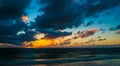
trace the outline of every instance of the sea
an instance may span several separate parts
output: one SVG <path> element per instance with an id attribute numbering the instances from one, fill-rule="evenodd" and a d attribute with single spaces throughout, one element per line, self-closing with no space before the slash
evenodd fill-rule
<path id="1" fill-rule="evenodd" d="M 86 47 L 88 48 L 82 47 L 84 48 L 0 48 L 0 66 L 120 66 L 120 47 Z"/>

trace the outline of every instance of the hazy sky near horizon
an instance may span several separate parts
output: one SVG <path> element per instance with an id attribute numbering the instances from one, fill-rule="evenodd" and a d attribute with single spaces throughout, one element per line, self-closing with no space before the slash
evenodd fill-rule
<path id="1" fill-rule="evenodd" d="M 8 44 L 12 46 L 33 47 L 31 48 L 50 47 L 65 47 L 78 46 L 76 47 L 83 45 L 81 46 L 88 45 L 113 45 L 120 44 L 120 0 L 18 0 L 0 0 L 0 46 L 5 46 Z"/>

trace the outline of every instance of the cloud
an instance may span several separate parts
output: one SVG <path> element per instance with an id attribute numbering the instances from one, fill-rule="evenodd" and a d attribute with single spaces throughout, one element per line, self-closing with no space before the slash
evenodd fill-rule
<path id="1" fill-rule="evenodd" d="M 0 20 L 0 27 L 10 27 L 15 25 L 16 23 L 16 21 L 14 20 L 7 19 L 9 20 Z"/>
<path id="2" fill-rule="evenodd" d="M 95 29 L 91 30 L 86 30 L 78 34 L 79 37 L 83 38 L 88 37 L 92 35 L 94 35 L 94 32 L 95 34 L 98 30 L 99 29 Z"/>
<path id="3" fill-rule="evenodd" d="M 71 43 L 71 40 L 75 40 L 81 38 L 85 38 L 93 35 L 99 30 L 95 28 L 96 29 L 81 31 L 83 32 L 78 31 L 78 32 L 71 36 L 71 38 L 67 39 L 62 42 L 62 44 Z M 88 40 L 90 41 L 86 41 L 89 43 L 96 41 L 93 39 Z"/>
<path id="4" fill-rule="evenodd" d="M 37 39 L 43 39 L 45 36 L 45 34 L 41 33 L 39 33 L 35 35 L 34 38 Z"/>
<path id="5" fill-rule="evenodd" d="M 21 44 L 22 44 L 23 40 L 15 34 L 17 33 L 17 32 L 21 30 L 25 27 L 25 24 L 21 22 L 21 17 L 24 13 L 25 9 L 29 4 L 30 0 L 22 0 L 18 1 L 14 0 L 0 0 L 0 42 L 6 43 Z"/>
<path id="6" fill-rule="evenodd" d="M 25 22 L 28 20 L 28 16 L 24 15 L 23 15 L 21 19 L 24 23 Z"/>
<path id="7" fill-rule="evenodd" d="M 85 26 L 87 27 L 93 24 L 94 22 L 93 21 L 89 21 Z"/>
<path id="8" fill-rule="evenodd" d="M 19 17 L 23 14 L 25 9 L 29 4 L 30 0 L 18 0 L 20 1 L 12 0 L 0 0 L 0 6 L 1 4 L 0 9 L 0 20 L 11 19 L 15 19 Z"/>
<path id="9" fill-rule="evenodd" d="M 98 38 L 101 38 L 99 35 Z"/>
<path id="10" fill-rule="evenodd" d="M 103 0 L 94 0 L 90 1 L 92 0 L 87 0 L 87 2 L 83 5 L 87 5 L 83 7 L 85 7 L 85 11 L 87 11 L 86 16 L 90 16 L 94 14 L 98 13 L 105 10 L 110 9 L 112 8 L 120 5 L 120 1 L 118 0 L 111 0 L 107 1 Z M 98 2 L 98 1 L 100 2 L 94 5 L 94 3 Z"/>
<path id="11" fill-rule="evenodd" d="M 23 41 L 29 41 L 36 40 L 36 38 L 34 37 L 37 33 L 36 32 L 27 30 L 25 33 L 25 34 L 18 35 L 19 39 L 21 39 Z"/>
<path id="12" fill-rule="evenodd" d="M 4 43 L 0 43 L 0 48 L 22 48 L 22 46 L 12 44 Z"/>
<path id="13" fill-rule="evenodd" d="M 23 29 L 25 26 L 25 24 L 18 19 L 18 20 L 7 19 L 5 20 L 0 20 L 0 42 L 7 43 L 11 43 L 21 45 L 19 44 L 23 44 L 21 43 L 25 40 L 22 40 L 25 38 L 21 38 L 20 35 L 18 38 L 17 33 L 22 30 L 23 30 Z"/>
<path id="14" fill-rule="evenodd" d="M 102 34 L 106 32 L 106 29 L 101 28 L 100 31 L 102 32 L 99 34 Z"/>
<path id="15" fill-rule="evenodd" d="M 72 39 L 78 39 L 78 36 L 73 36 Z"/>
<path id="16" fill-rule="evenodd" d="M 41 38 L 44 39 L 55 39 L 59 37 L 63 37 L 67 36 L 72 35 L 72 32 L 62 31 L 50 29 L 45 29 L 35 28 L 35 32 L 34 30 L 35 34 L 35 35 L 39 35 L 39 37 L 42 36 Z"/>
<path id="17" fill-rule="evenodd" d="M 108 28 L 110 29 L 108 30 L 114 31 L 115 30 L 119 30 L 120 28 L 120 24 L 115 27 Z"/>
<path id="18" fill-rule="evenodd" d="M 40 7 L 40 11 L 41 9 L 44 13 L 44 15 L 40 16 L 38 16 L 35 20 L 38 28 L 43 28 L 48 29 L 48 28 L 57 30 L 61 29 L 72 28 L 74 26 L 78 27 L 79 26 L 82 24 L 83 24 L 83 14 L 86 16 L 84 17 L 93 16 L 97 13 L 101 12 L 105 10 L 110 9 L 112 8 L 120 5 L 119 0 L 111 0 L 107 1 L 101 0 L 84 0 L 86 1 L 78 0 L 77 1 L 75 0 L 76 1 L 70 0 L 64 0 L 60 1 L 50 0 L 51 1 L 44 0 L 46 1 L 41 1 L 41 3 L 46 3 L 47 5 L 46 7 L 42 9 Z M 85 25 L 88 26 L 90 25 L 93 24 L 93 22 L 89 22 Z M 85 2 L 84 3 L 80 4 L 81 2 Z M 108 3 L 110 4 L 107 4 Z"/>
<path id="19" fill-rule="evenodd" d="M 8 33 L 7 30 L 8 32 L 7 28 L 5 31 L 1 31 L 0 34 L 0 42 L 5 43 L 9 43 L 19 45 L 23 45 L 21 44 L 25 41 L 29 41 L 36 40 L 33 36 L 37 34 L 36 32 L 30 31 L 29 30 L 23 31 L 25 30 L 18 31 L 11 28 L 13 30 L 9 30 L 9 31 Z M 17 32 L 16 33 L 16 31 L 17 31 Z M 24 32 L 24 33 L 23 34 L 23 32 Z"/>
<path id="20" fill-rule="evenodd" d="M 120 5 L 120 1 L 118 0 L 111 0 L 107 1 L 103 0 L 82 0 L 74 0 L 76 1 L 70 0 L 39 0 L 41 1 L 37 2 L 37 5 L 35 5 L 36 3 L 36 1 L 26 0 L 0 0 L 0 42 L 4 42 L 11 43 L 19 44 L 25 41 L 29 41 L 34 40 L 37 38 L 33 36 L 37 35 L 39 33 L 43 33 L 45 34 L 44 38 L 54 38 L 63 37 L 71 35 L 71 32 L 64 31 L 64 32 L 57 30 L 62 30 L 68 28 L 77 27 L 83 24 L 84 18 L 91 16 L 95 16 L 94 15 L 103 11 L 109 9 L 116 7 Z M 94 29 L 92 30 L 87 30 L 82 32 L 78 32 L 79 35 L 73 37 L 73 39 L 89 37 L 89 36 L 94 35 L 94 33 L 98 30 L 94 30 Z M 30 21 L 34 21 L 29 23 L 31 26 L 26 25 L 21 19 L 22 15 L 25 15 L 26 13 L 28 17 L 29 15 L 32 20 L 28 20 Z M 112 28 L 113 30 L 120 29 L 120 28 L 119 24 L 117 27 Z M 85 25 L 88 26 L 89 26 L 93 24 L 93 22 L 89 22 Z M 17 33 L 20 33 L 18 32 L 23 30 L 26 33 L 21 33 L 17 35 Z M 42 3 L 46 4 L 44 8 L 42 8 L 43 4 L 40 4 Z M 34 31 L 29 31 L 36 28 L 39 28 Z M 34 13 L 35 13 L 35 17 L 32 17 Z M 41 13 L 45 13 L 41 15 L 38 14 Z M 35 9 L 32 7 L 37 6 L 35 8 Z M 32 11 L 33 9 L 33 13 Z M 30 14 L 31 13 L 33 14 Z"/>
<path id="21" fill-rule="evenodd" d="M 48 4 L 45 9 L 44 7 L 42 10 L 44 13 L 44 15 L 40 16 L 39 16 L 35 19 L 36 23 L 39 28 L 43 28 L 48 29 L 48 28 L 58 30 L 62 29 L 66 29 L 68 26 L 68 28 L 72 28 L 74 26 L 78 27 L 82 22 L 81 15 L 82 17 L 82 12 L 78 9 L 82 9 L 81 8 L 71 2 L 71 0 L 64 0 L 60 1 L 56 0 L 58 1 L 53 0 L 47 1 L 49 0 L 45 0 L 46 4 L 47 2 Z"/>
<path id="22" fill-rule="evenodd" d="M 2 20 L 4 21 L 0 21 L 0 35 L 15 35 L 19 30 L 24 29 L 22 28 L 26 25 L 24 23 L 20 22 L 20 21 L 15 24 L 14 25 L 14 21 L 12 20 Z"/>
<path id="23" fill-rule="evenodd" d="M 72 34 L 72 32 L 62 32 L 56 31 L 53 31 L 46 33 L 45 38 L 50 38 L 54 39 L 59 37 L 63 37 L 68 36 Z"/>
<path id="24" fill-rule="evenodd" d="M 104 41 L 108 39 L 105 38 L 99 38 L 98 41 Z"/>
<path id="25" fill-rule="evenodd" d="M 0 35 L 0 42 L 3 43 L 8 43 L 22 45 L 20 44 L 24 41 L 19 40 L 19 38 L 17 36 L 13 35 Z"/>
<path id="26" fill-rule="evenodd" d="M 120 34 L 120 30 L 119 29 L 116 33 L 116 34 Z"/>
<path id="27" fill-rule="evenodd" d="M 98 36 L 96 40 L 99 41 L 104 41 L 108 39 L 105 38 L 100 37 L 102 36 Z"/>
<path id="28" fill-rule="evenodd" d="M 74 40 L 80 38 L 85 38 L 93 35 L 99 30 L 95 28 L 91 30 L 79 31 L 72 36 L 73 37 L 69 39 L 72 40 L 73 39 Z M 93 42 L 94 40 L 95 39 L 90 39 L 89 42 Z"/>
<path id="29" fill-rule="evenodd" d="M 70 44 L 72 42 L 68 41 L 65 41 L 61 43 L 58 45 L 63 45 Z"/>
<path id="30" fill-rule="evenodd" d="M 103 21 L 99 21 L 98 24 L 103 24 Z"/>

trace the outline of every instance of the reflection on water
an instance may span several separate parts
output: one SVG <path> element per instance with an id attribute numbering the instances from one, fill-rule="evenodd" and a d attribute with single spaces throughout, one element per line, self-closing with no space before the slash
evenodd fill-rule
<path id="1" fill-rule="evenodd" d="M 12 57 L 10 58 L 11 57 L 7 58 L 9 57 L 4 58 L 4 61 L 0 61 L 1 62 L 0 64 L 3 65 L 11 65 L 15 66 L 19 65 L 26 66 L 120 66 L 120 55 L 114 55 L 116 54 L 112 55 L 101 54 L 97 55 L 86 55 L 86 53 L 84 57 L 84 55 L 80 55 L 80 53 L 78 58 L 70 58 L 68 55 L 68 58 L 61 58 L 63 57 L 59 58 L 48 58 L 44 59 L 38 56 L 42 55 L 41 54 L 39 55 L 38 53 L 36 57 L 36 54 L 23 54 L 21 55 L 19 57 L 19 55 L 13 58 Z M 62 56 L 67 55 L 69 54 L 65 54 Z"/>
<path id="2" fill-rule="evenodd" d="M 72 49 L 65 49 L 61 48 L 63 49 L 12 49 L 14 50 L 10 49 L 0 49 L 0 66 L 12 66 L 10 65 L 15 66 L 120 66 L 120 54 L 119 50 L 120 48 L 115 48 L 109 49 L 111 48 L 103 49 L 104 48 L 100 49 L 91 49 L 85 48 L 81 49 L 77 48 L 76 50 L 76 48 Z"/>
<path id="3" fill-rule="evenodd" d="M 78 62 L 68 63 L 54 64 L 44 64 L 32 65 L 35 66 L 120 66 L 120 59 L 111 59 L 113 60 L 108 60 L 96 61 L 82 62 Z"/>

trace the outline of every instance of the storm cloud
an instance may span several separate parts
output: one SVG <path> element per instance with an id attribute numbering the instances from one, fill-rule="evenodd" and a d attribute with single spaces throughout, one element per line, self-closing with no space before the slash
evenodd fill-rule
<path id="1" fill-rule="evenodd" d="M 43 9 L 43 10 L 45 14 L 41 16 L 38 16 L 36 19 L 37 26 L 40 28 L 46 28 L 44 29 L 48 28 L 56 30 L 60 29 L 64 29 L 68 27 L 71 27 L 72 29 L 72 26 L 77 26 L 75 27 L 79 26 L 79 25 L 82 21 L 81 16 L 79 16 L 83 13 L 78 9 L 82 9 L 74 4 L 71 4 L 73 3 L 69 0 L 61 0 L 63 1 L 57 0 L 49 0 L 51 1 L 45 0 L 47 1 L 44 1 L 48 3 L 48 7 L 47 5 L 46 8 Z"/>
<path id="2" fill-rule="evenodd" d="M 120 5 L 120 1 L 118 0 L 110 0 L 106 1 L 102 0 L 85 0 L 84 3 L 80 3 L 78 2 L 83 2 L 83 0 L 61 0 L 63 1 L 57 0 L 44 0 L 46 1 L 41 1 L 41 3 L 47 3 L 47 4 L 46 8 L 40 9 L 40 10 L 44 11 L 44 15 L 40 16 L 39 16 L 35 19 L 37 26 L 37 27 L 42 28 L 49 28 L 57 30 L 60 29 L 72 28 L 74 26 L 78 27 L 79 26 L 83 23 L 83 18 L 85 17 L 92 16 L 105 10 L 110 9 L 112 8 Z M 91 23 L 93 22 L 89 22 L 86 26 L 93 24 Z M 83 16 L 84 14 L 84 17 Z"/>
<path id="3" fill-rule="evenodd" d="M 25 9 L 29 4 L 30 0 L 18 0 L 20 1 L 14 0 L 0 0 L 0 20 L 9 19 L 14 19 L 19 17 L 23 14 Z"/>

